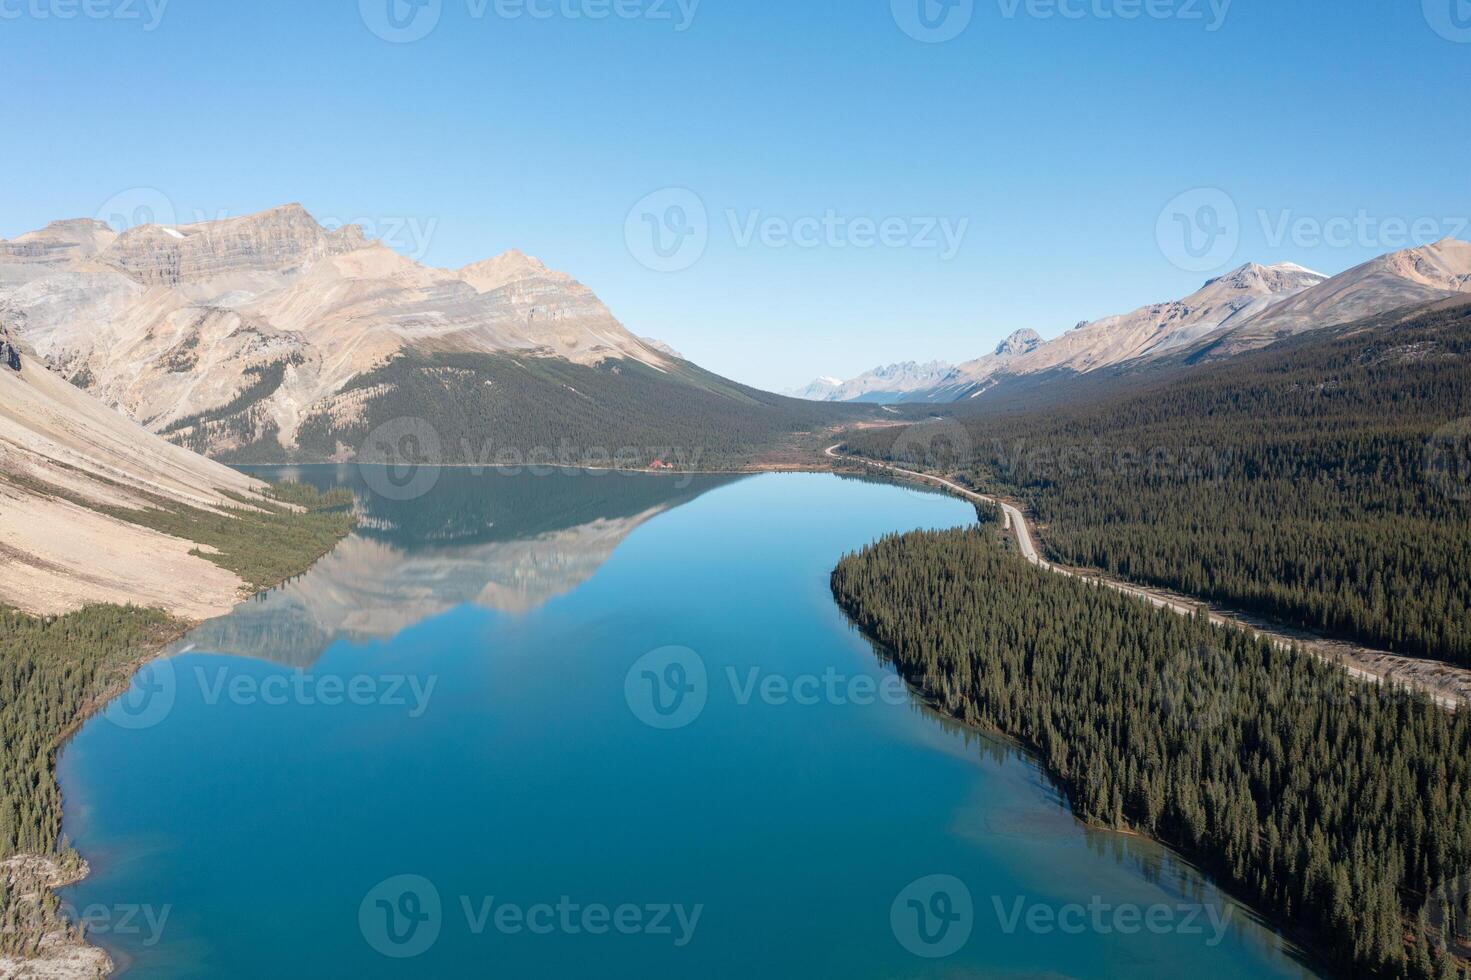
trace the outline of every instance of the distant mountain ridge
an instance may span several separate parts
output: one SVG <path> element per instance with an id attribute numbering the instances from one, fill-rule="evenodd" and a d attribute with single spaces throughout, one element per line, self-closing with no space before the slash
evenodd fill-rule
<path id="1" fill-rule="evenodd" d="M 803 390 L 825 400 L 857 400 L 894 402 L 950 402 L 981 397 L 1002 382 L 1014 383 L 1030 377 L 1053 379 L 1168 356 L 1199 345 L 1207 356 L 1227 356 L 1254 349 L 1301 331 L 1344 323 L 1370 315 L 1471 291 L 1471 244 L 1449 239 L 1434 245 L 1392 253 L 1331 278 L 1292 263 L 1264 266 L 1251 262 L 1209 282 L 1184 299 L 1145 306 L 1130 313 L 1084 322 L 1051 341 L 1041 341 L 1033 331 L 1021 331 L 1037 341 L 1018 343 L 1016 333 L 993 353 L 959 365 L 930 383 L 922 377 L 911 383 L 885 384 L 891 369 L 879 369 L 851 381 Z"/>

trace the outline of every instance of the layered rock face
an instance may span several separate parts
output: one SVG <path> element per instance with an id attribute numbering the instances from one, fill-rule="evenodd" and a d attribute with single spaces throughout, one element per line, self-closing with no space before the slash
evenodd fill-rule
<path id="1" fill-rule="evenodd" d="M 360 227 L 348 225 L 336 232 L 327 232 L 300 206 L 287 206 L 257 215 L 172 228 L 155 225 L 138 226 L 119 235 L 102 254 L 102 260 L 144 286 L 176 286 L 186 283 L 200 283 L 233 273 L 252 272 L 294 273 L 325 257 L 344 254 L 367 246 Z"/>
<path id="2" fill-rule="evenodd" d="M 457 271 L 424 267 L 365 237 L 356 225 L 328 232 L 297 204 L 257 214 L 176 227 L 143 225 L 117 235 L 98 221 L 66 221 L 0 244 L 0 316 L 58 372 L 149 428 L 181 444 L 215 455 L 266 442 L 290 450 L 302 423 L 313 416 L 361 413 L 365 396 L 337 397 L 357 376 L 374 371 L 405 351 L 499 353 L 565 358 L 584 364 L 629 357 L 665 370 L 669 358 L 629 333 L 585 285 L 516 251 Z"/>
<path id="3" fill-rule="evenodd" d="M 104 222 L 87 219 L 55 222 L 40 230 L 23 235 L 11 241 L 0 242 L 0 262 L 48 265 L 64 264 L 73 260 L 94 256 L 107 247 L 118 236 Z"/>

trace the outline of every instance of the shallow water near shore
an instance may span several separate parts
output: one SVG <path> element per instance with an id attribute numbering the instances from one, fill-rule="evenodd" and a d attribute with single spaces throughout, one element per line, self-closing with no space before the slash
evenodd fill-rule
<path id="1" fill-rule="evenodd" d="M 940 494 L 827 474 L 726 477 L 438 472 L 424 497 L 395 502 L 379 474 L 349 466 L 257 470 L 258 475 L 353 487 L 363 514 L 360 529 L 306 575 L 199 628 L 71 741 L 60 762 L 69 833 L 94 873 L 61 896 L 74 909 L 99 911 L 90 934 L 136 977 L 859 977 L 1293 978 L 1314 976 L 1275 936 L 1167 851 L 1145 840 L 1087 830 L 1074 821 L 1043 773 L 1015 750 L 939 719 L 915 702 L 833 603 L 827 577 L 839 557 L 885 533 L 972 522 L 971 506 Z"/>

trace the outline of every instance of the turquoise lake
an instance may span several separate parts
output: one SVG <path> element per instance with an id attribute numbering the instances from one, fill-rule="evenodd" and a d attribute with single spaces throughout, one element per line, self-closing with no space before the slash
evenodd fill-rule
<path id="1" fill-rule="evenodd" d="M 69 834 L 94 872 L 62 895 L 130 977 L 1115 978 L 1315 977 L 1276 936 L 1158 845 L 1080 827 L 1046 777 L 1020 752 L 940 720 L 913 701 L 833 603 L 827 577 L 841 556 L 888 532 L 969 524 L 975 511 L 957 498 L 826 474 L 698 477 L 438 471 L 427 494 L 408 501 L 384 497 L 382 475 L 345 466 L 256 471 L 356 490 L 361 528 L 307 574 L 197 630 L 74 738 L 60 760 Z"/>

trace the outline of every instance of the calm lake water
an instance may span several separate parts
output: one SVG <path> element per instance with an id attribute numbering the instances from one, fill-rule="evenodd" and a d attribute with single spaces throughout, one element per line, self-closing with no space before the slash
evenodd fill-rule
<path id="1" fill-rule="evenodd" d="M 827 576 L 839 557 L 887 532 L 968 524 L 974 511 L 955 498 L 822 474 L 740 478 L 443 473 L 422 499 L 384 500 L 378 473 L 331 467 L 290 470 L 287 476 L 358 490 L 363 526 L 307 575 L 201 628 L 81 731 L 62 756 L 69 832 L 95 872 L 63 898 L 92 921 L 92 935 L 137 977 L 846 977 L 1262 978 L 1311 976 L 1268 931 L 1160 847 L 1079 827 L 1035 765 L 997 742 L 960 731 L 916 706 L 832 602 Z"/>

